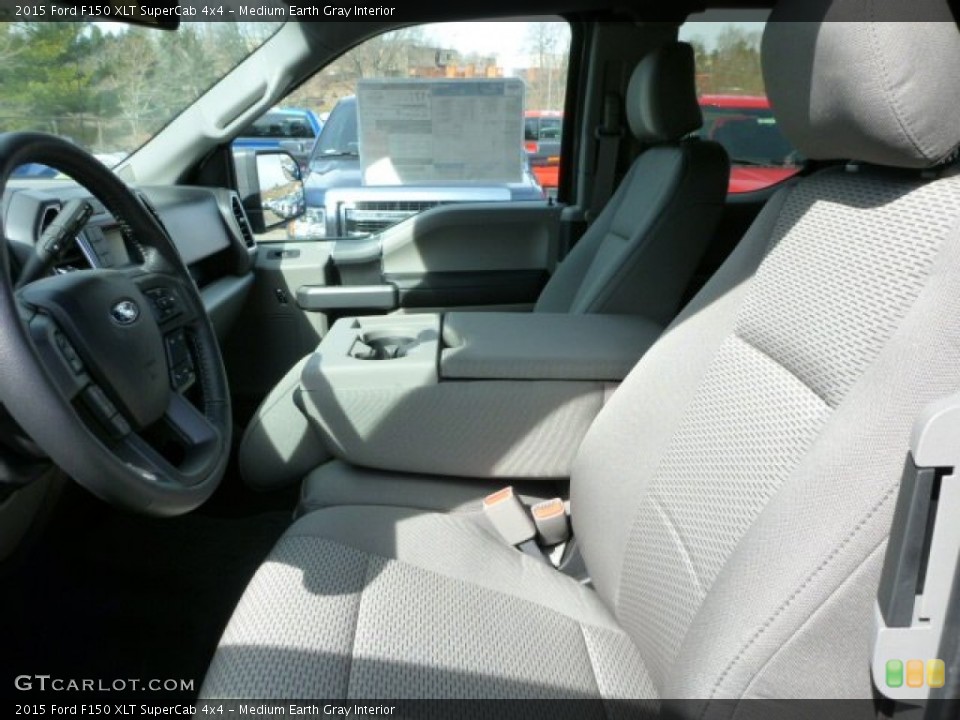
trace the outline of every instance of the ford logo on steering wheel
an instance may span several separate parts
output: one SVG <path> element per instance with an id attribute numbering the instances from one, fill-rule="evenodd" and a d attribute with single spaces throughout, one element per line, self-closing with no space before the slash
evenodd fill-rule
<path id="1" fill-rule="evenodd" d="M 111 318 L 119 325 L 125 326 L 133 324 L 139 318 L 140 310 L 137 304 L 131 300 L 123 300 L 114 304 L 110 311 Z"/>

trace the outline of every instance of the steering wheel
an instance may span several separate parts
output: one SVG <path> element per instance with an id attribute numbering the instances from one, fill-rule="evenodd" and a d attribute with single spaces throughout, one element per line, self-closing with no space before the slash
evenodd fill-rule
<path id="1" fill-rule="evenodd" d="M 103 500 L 142 513 L 167 516 L 189 512 L 209 498 L 221 480 L 228 461 L 232 428 L 227 380 L 215 334 L 196 287 L 173 242 L 158 219 L 134 192 L 94 157 L 68 141 L 42 133 L 0 134 L 0 198 L 14 169 L 26 163 L 42 163 L 70 176 L 94 196 L 116 220 L 135 257 L 133 265 L 119 269 L 92 269 L 43 277 L 18 288 L 12 272 L 9 244 L 0 231 L 0 401 L 25 432 L 66 473 Z"/>

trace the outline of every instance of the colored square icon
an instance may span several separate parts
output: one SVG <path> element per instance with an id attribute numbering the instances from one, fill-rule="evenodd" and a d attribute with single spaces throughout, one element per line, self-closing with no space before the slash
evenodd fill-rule
<path id="1" fill-rule="evenodd" d="M 906 665 L 906 683 L 909 688 L 919 688 L 924 686 L 924 663 L 920 660 L 909 660 Z"/>
<path id="2" fill-rule="evenodd" d="M 898 688 L 902 686 L 904 681 L 904 669 L 903 662 L 899 660 L 889 660 L 886 664 L 886 683 L 889 688 Z"/>
<path id="3" fill-rule="evenodd" d="M 945 666 L 944 661 L 937 659 L 927 661 L 927 682 L 930 688 L 940 688 L 944 686 L 945 680 Z"/>

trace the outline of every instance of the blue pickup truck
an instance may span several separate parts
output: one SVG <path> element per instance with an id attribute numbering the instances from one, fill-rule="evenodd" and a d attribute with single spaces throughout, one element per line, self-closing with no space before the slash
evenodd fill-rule
<path id="1" fill-rule="evenodd" d="M 327 237 L 347 237 L 373 234 L 420 212 L 439 205 L 463 202 L 543 201 L 545 196 L 524 155 L 525 164 L 520 182 L 488 186 L 469 184 L 434 186 L 425 185 L 367 186 L 363 185 L 359 154 L 358 109 L 356 96 L 348 96 L 340 100 L 331 112 L 308 161 L 304 180 L 306 211 L 303 217 L 289 224 L 288 233 L 292 239 L 317 239 Z"/>
<path id="2" fill-rule="evenodd" d="M 301 167 L 305 169 L 317 138 L 323 126 L 318 116 L 310 110 L 299 108 L 276 108 L 267 112 L 247 127 L 233 143 L 234 149 L 267 150 L 283 150 L 291 154 Z"/>

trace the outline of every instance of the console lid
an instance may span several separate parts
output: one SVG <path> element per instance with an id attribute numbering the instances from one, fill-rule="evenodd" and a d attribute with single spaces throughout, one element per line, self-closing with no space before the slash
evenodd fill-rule
<path id="1" fill-rule="evenodd" d="M 440 374 L 443 379 L 563 380 L 621 381 L 663 331 L 661 327 L 643 318 L 623 315 L 592 315 L 452 312 L 445 315 L 442 330 L 443 347 L 440 360 Z"/>

